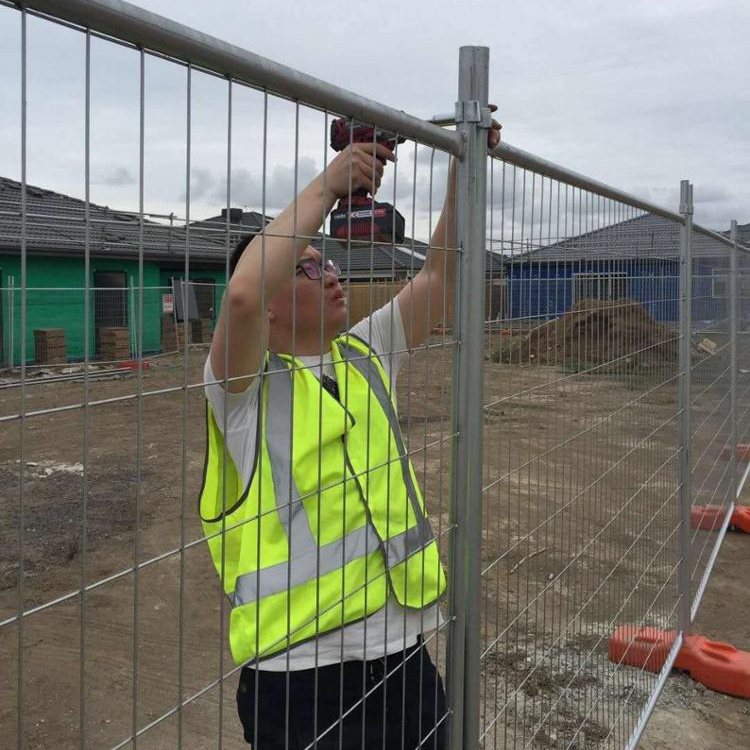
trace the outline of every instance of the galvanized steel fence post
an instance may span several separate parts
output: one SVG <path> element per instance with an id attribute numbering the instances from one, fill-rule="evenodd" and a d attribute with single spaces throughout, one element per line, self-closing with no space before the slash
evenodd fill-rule
<path id="1" fill-rule="evenodd" d="M 739 478 L 737 448 L 738 442 L 737 403 L 737 347 L 738 317 L 738 287 L 737 278 L 738 270 L 737 221 L 732 219 L 730 229 L 730 239 L 733 243 L 730 250 L 729 291 L 729 325 L 730 347 L 730 439 L 732 468 L 731 478 L 732 494 L 731 498 L 733 505 L 737 497 L 739 485 Z"/>
<path id="2" fill-rule="evenodd" d="M 459 64 L 459 91 L 456 113 L 457 128 L 463 139 L 464 151 L 457 164 L 456 215 L 458 268 L 455 293 L 454 322 L 458 344 L 453 373 L 453 430 L 457 437 L 454 442 L 451 511 L 455 531 L 451 553 L 450 612 L 455 619 L 449 646 L 447 672 L 449 699 L 453 712 L 451 724 L 451 743 L 454 750 L 479 747 L 480 596 L 482 468 L 484 329 L 484 279 L 485 267 L 487 154 L 486 129 L 489 124 L 488 93 L 489 49 L 484 47 L 461 47 Z"/>
<path id="3" fill-rule="evenodd" d="M 691 566 L 690 551 L 691 543 L 690 520 L 691 499 L 690 422 L 691 400 L 691 340 L 692 318 L 692 216 L 693 212 L 692 185 L 684 179 L 680 186 L 680 213 L 683 217 L 683 223 L 680 229 L 680 312 L 679 367 L 678 480 L 679 489 L 678 500 L 679 525 L 678 546 L 678 591 L 679 601 L 678 618 L 679 632 L 684 636 L 689 633 L 691 622 Z"/>
<path id="4" fill-rule="evenodd" d="M 14 300 L 15 280 L 13 276 L 9 276 L 8 285 L 8 315 L 7 317 L 9 329 L 8 340 L 8 352 L 7 359 L 8 366 L 11 370 L 14 365 L 14 325 L 14 308 L 15 304 Z"/>

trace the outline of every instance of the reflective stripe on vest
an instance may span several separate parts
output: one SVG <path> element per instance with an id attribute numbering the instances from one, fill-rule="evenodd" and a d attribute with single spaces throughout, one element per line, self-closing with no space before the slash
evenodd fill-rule
<path id="1" fill-rule="evenodd" d="M 375 551 L 381 542 L 369 524 L 349 533 L 344 537 L 320 547 L 319 565 L 311 567 L 307 559 L 295 556 L 291 557 L 289 561 L 266 567 L 237 577 L 234 592 L 229 596 L 233 606 L 243 605 L 302 584 L 340 568 L 346 563 Z"/>
<path id="2" fill-rule="evenodd" d="M 409 535 L 409 543 L 404 545 L 404 549 L 411 549 L 404 556 L 391 563 L 391 557 L 388 555 L 388 566 L 391 567 L 408 555 L 419 550 L 431 541 L 434 537 L 431 527 L 420 504 L 409 466 L 408 456 L 402 437 L 395 408 L 376 365 L 369 356 L 364 355 L 343 341 L 337 341 L 338 348 L 346 360 L 360 372 L 367 382 L 386 416 L 396 444 L 404 482 L 414 515 L 418 524 L 404 533 Z"/>
<path id="3" fill-rule="evenodd" d="M 292 375 L 284 371 L 289 368 L 282 358 L 270 351 L 268 363 L 272 370 L 279 370 L 276 374 L 269 377 L 268 392 L 268 401 L 265 417 L 265 437 L 273 482 L 277 511 L 280 521 L 286 532 L 290 545 L 294 544 L 296 553 L 303 555 L 315 550 L 317 546 L 311 530 L 301 498 L 293 478 L 289 459 L 292 454 Z"/>
<path id="4" fill-rule="evenodd" d="M 320 547 L 317 565 L 311 571 L 308 559 L 292 556 L 289 561 L 266 567 L 237 577 L 234 591 L 229 596 L 232 606 L 240 606 L 304 583 L 333 571 L 345 564 L 377 550 L 381 542 L 372 526 L 368 524 L 343 537 Z M 387 567 L 393 567 L 424 547 L 434 537 L 428 519 L 420 519 L 418 525 L 384 541 Z"/>

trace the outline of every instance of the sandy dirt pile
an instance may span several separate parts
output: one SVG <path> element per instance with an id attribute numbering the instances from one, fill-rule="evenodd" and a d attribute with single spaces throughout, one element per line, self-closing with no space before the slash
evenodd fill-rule
<path id="1" fill-rule="evenodd" d="M 577 362 L 591 364 L 620 363 L 624 366 L 635 364 L 648 365 L 678 362 L 678 334 L 676 330 L 659 322 L 639 303 L 628 299 L 612 300 L 584 299 L 561 317 L 542 324 L 521 337 L 514 337 L 500 353 L 501 361 L 509 363 L 559 364 L 566 362 Z"/>

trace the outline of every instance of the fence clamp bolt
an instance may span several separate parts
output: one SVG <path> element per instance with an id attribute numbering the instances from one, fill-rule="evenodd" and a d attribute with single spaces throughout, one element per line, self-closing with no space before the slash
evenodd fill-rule
<path id="1" fill-rule="evenodd" d="M 465 122 L 474 123 L 479 123 L 479 127 L 488 129 L 491 125 L 491 112 L 489 107 L 481 107 L 479 101 L 475 100 L 468 100 L 466 101 L 459 101 L 455 103 L 455 123 Z"/>

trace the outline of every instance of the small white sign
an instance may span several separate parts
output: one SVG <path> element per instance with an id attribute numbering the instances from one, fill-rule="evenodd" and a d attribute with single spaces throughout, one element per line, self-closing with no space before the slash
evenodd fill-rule
<path id="1" fill-rule="evenodd" d="M 162 311 L 164 314 L 173 313 L 174 311 L 174 297 L 172 293 L 163 293 L 162 296 Z"/>

